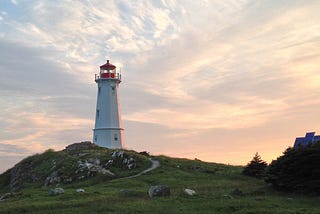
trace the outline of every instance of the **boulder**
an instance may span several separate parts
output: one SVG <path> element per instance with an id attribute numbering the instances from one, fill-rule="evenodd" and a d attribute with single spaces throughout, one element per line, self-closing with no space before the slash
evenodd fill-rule
<path id="1" fill-rule="evenodd" d="M 162 185 L 157 185 L 155 186 L 151 186 L 149 189 L 148 193 L 150 198 L 157 197 L 166 196 L 170 196 L 170 188 L 168 186 Z"/>
<path id="2" fill-rule="evenodd" d="M 86 190 L 82 189 L 78 188 L 80 189 L 76 189 L 77 194 L 78 193 L 85 192 L 85 191 Z"/>
<path id="3" fill-rule="evenodd" d="M 186 193 L 188 195 L 192 196 L 196 194 L 196 192 L 194 190 L 190 189 L 184 189 L 184 193 Z"/>
<path id="4" fill-rule="evenodd" d="M 62 194 L 64 194 L 64 189 L 59 187 L 60 188 L 50 189 L 48 193 L 51 197 L 52 196 Z"/>

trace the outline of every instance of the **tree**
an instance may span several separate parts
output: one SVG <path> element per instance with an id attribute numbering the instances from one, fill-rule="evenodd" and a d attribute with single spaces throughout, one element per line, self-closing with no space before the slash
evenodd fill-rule
<path id="1" fill-rule="evenodd" d="M 265 181 L 271 184 L 276 189 L 286 191 L 302 193 L 315 193 L 320 194 L 320 142 L 305 146 L 301 146 L 296 148 L 289 148 L 284 151 L 282 156 L 278 157 L 277 160 L 273 160 L 269 166 L 266 175 Z"/>
<path id="2" fill-rule="evenodd" d="M 264 176 L 265 170 L 267 166 L 267 163 L 261 159 L 261 158 L 257 151 L 254 156 L 252 160 L 247 164 L 243 170 L 242 174 L 249 176 L 260 178 Z"/>

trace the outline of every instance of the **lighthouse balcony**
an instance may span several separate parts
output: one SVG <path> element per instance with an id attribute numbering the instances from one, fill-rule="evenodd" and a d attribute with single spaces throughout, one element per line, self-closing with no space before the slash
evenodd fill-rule
<path id="1" fill-rule="evenodd" d="M 109 72 L 105 72 L 107 73 L 99 73 L 95 74 L 95 79 L 96 83 L 99 79 L 114 79 L 122 81 L 121 80 L 121 74 L 119 73 Z"/>

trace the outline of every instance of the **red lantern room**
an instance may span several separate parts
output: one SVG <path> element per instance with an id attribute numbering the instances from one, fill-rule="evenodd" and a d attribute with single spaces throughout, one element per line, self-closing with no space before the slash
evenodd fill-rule
<path id="1" fill-rule="evenodd" d="M 116 66 L 110 63 L 108 59 L 107 62 L 107 63 L 103 65 L 100 66 L 100 75 L 98 76 L 96 76 L 96 80 L 100 78 L 104 79 L 105 78 L 119 79 L 120 81 L 120 73 L 119 75 L 116 71 Z"/>

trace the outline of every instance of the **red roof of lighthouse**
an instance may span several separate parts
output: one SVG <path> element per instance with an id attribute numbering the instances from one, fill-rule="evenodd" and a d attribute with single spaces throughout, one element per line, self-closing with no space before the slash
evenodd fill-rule
<path id="1" fill-rule="evenodd" d="M 100 66 L 100 69 L 107 70 L 112 70 L 116 68 L 116 66 L 109 63 L 109 60 L 107 60 L 107 63 L 103 65 Z"/>

